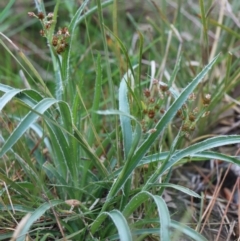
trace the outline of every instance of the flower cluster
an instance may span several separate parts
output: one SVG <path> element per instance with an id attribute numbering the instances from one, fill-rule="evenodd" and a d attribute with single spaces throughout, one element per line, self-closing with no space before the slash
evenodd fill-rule
<path id="1" fill-rule="evenodd" d="M 57 53 L 59 54 L 63 53 L 68 46 L 68 44 L 67 40 L 70 36 L 69 31 L 67 27 L 63 27 L 63 28 L 58 30 L 57 34 L 52 37 L 52 44 L 56 50 Z"/>
<path id="2" fill-rule="evenodd" d="M 177 117 L 181 118 L 183 122 L 182 123 L 181 131 L 186 135 L 188 136 L 190 132 L 194 131 L 196 126 L 197 121 L 201 118 L 208 116 L 210 112 L 206 110 L 209 105 L 211 101 L 211 95 L 209 94 L 207 94 L 202 97 L 202 101 L 203 105 L 201 109 L 200 110 L 196 107 L 192 111 L 190 106 L 187 107 L 186 103 L 177 113 Z M 191 102 L 195 101 L 196 97 L 194 93 L 193 93 L 189 96 L 188 101 Z"/>
<path id="3" fill-rule="evenodd" d="M 49 13 L 45 16 L 43 12 L 39 12 L 38 14 L 32 13 L 34 12 L 30 12 L 27 14 L 31 17 L 34 17 L 38 19 L 41 22 L 43 29 L 40 30 L 40 35 L 47 38 L 51 43 L 55 50 L 56 50 L 57 54 L 60 54 L 64 52 L 68 46 L 68 38 L 71 36 L 67 27 L 64 27 L 58 30 L 56 34 L 52 35 L 52 31 L 50 31 L 50 30 L 53 25 L 54 20 L 53 19 L 54 16 L 53 13 Z"/>
<path id="4" fill-rule="evenodd" d="M 161 82 L 160 84 L 158 80 L 153 80 L 151 89 L 146 88 L 143 92 L 144 97 L 144 101 L 142 102 L 143 108 L 143 115 L 144 113 L 143 120 L 141 121 L 143 132 L 148 133 L 150 133 L 152 129 L 151 129 L 153 126 L 165 112 L 165 108 L 163 106 L 165 105 L 166 97 L 171 95 L 169 88 L 165 83 Z"/>
<path id="5" fill-rule="evenodd" d="M 144 101 L 142 101 L 143 111 L 143 118 L 141 122 L 142 126 L 143 132 L 148 133 L 152 133 L 151 130 L 154 130 L 154 123 L 156 123 L 166 111 L 164 107 L 166 106 L 167 100 L 171 93 L 167 84 L 154 80 L 152 83 L 152 89 L 144 89 L 143 93 Z M 196 99 L 196 95 L 193 93 L 189 95 L 187 102 L 177 111 L 176 117 L 181 119 L 181 125 L 180 129 L 183 134 L 187 136 L 196 129 L 196 124 L 200 118 L 207 116 L 209 113 L 207 109 L 211 101 L 211 95 L 207 94 L 202 97 L 202 107 L 198 108 L 194 107 Z"/>

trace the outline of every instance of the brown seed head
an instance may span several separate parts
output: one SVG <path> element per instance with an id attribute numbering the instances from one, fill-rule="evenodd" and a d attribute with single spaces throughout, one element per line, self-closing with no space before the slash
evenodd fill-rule
<path id="1" fill-rule="evenodd" d="M 64 52 L 64 48 L 60 45 L 61 46 L 58 46 L 56 51 L 57 51 L 58 54 L 62 54 L 60 53 Z"/>
<path id="2" fill-rule="evenodd" d="M 191 93 L 188 98 L 188 100 L 193 101 L 196 99 L 196 95 L 193 93 Z"/>
<path id="3" fill-rule="evenodd" d="M 45 35 L 45 31 L 44 30 L 40 30 L 40 35 L 44 37 Z"/>
<path id="4" fill-rule="evenodd" d="M 44 18 L 45 17 L 43 12 L 39 12 L 37 15 L 40 20 L 43 20 Z"/>
<path id="5" fill-rule="evenodd" d="M 143 109 L 143 114 L 147 114 L 148 112 L 148 110 L 147 109 Z"/>
<path id="6" fill-rule="evenodd" d="M 161 91 L 165 92 L 168 91 L 169 87 L 166 85 L 160 84 L 160 87 Z"/>
<path id="7" fill-rule="evenodd" d="M 151 120 L 152 119 L 155 117 L 155 111 L 151 109 L 148 111 L 148 116 Z"/>
<path id="8" fill-rule="evenodd" d="M 188 123 L 184 123 L 182 126 L 182 131 L 187 132 L 189 131 L 189 124 Z"/>
<path id="9" fill-rule="evenodd" d="M 150 98 L 151 93 L 149 89 L 145 89 L 144 92 L 144 96 L 148 98 L 149 96 Z"/>
<path id="10" fill-rule="evenodd" d="M 196 118 L 193 112 L 191 112 L 188 117 L 189 121 L 194 122 Z"/>
<path id="11" fill-rule="evenodd" d="M 57 36 L 53 36 L 52 40 L 52 44 L 55 48 L 58 44 L 58 37 Z"/>
<path id="12" fill-rule="evenodd" d="M 210 104 L 211 100 L 211 95 L 210 94 L 206 94 L 203 98 L 203 104 L 204 106 L 208 106 Z"/>
<path id="13" fill-rule="evenodd" d="M 163 108 L 161 108 L 160 111 L 161 114 L 164 114 L 165 113 L 165 109 Z"/>
<path id="14" fill-rule="evenodd" d="M 66 27 L 64 27 L 61 29 L 62 33 L 62 34 L 66 34 L 67 31 L 68 33 L 68 28 Z"/>
<path id="15" fill-rule="evenodd" d="M 182 115 L 182 110 L 180 109 L 178 110 L 176 115 L 178 116 L 176 117 L 181 117 Z"/>
<path id="16" fill-rule="evenodd" d="M 149 102 L 152 103 L 156 102 L 155 101 L 155 98 L 151 97 L 153 98 L 149 98 Z"/>
<path id="17" fill-rule="evenodd" d="M 48 29 L 52 28 L 51 27 L 51 22 L 49 22 L 45 24 L 45 28 Z"/>

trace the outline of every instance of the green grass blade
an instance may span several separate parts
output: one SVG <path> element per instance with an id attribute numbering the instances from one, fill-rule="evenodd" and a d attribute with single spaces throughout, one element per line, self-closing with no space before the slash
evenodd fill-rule
<path id="1" fill-rule="evenodd" d="M 37 71 L 33 66 L 31 63 L 20 49 L 6 36 L 2 33 L 0 31 L 0 35 L 2 36 L 11 44 L 18 54 L 28 66 L 32 71 L 39 81 L 47 95 L 51 97 L 52 96 L 50 92 L 45 84 L 43 80 Z M 35 84 L 36 82 L 34 78 L 33 78 L 24 66 L 12 52 L 4 43 L 0 38 L 0 43 L 7 51 L 16 61 L 21 67 L 30 77 L 33 81 Z"/>
<path id="2" fill-rule="evenodd" d="M 235 157 L 233 156 L 226 155 L 224 154 L 211 151 L 202 151 L 204 152 L 199 152 L 192 155 L 191 156 L 192 159 L 205 160 L 214 159 L 223 161 L 235 164 L 240 165 L 240 161 L 238 156 Z"/>
<path id="3" fill-rule="evenodd" d="M 92 127 L 90 130 L 88 141 L 90 146 L 92 146 L 94 138 L 94 131 L 93 129 L 99 126 L 99 120 L 98 116 L 96 112 L 99 108 L 101 98 L 102 84 L 102 71 L 101 60 L 101 56 L 102 55 L 98 54 L 97 62 L 96 77 L 95 88 L 93 101 L 92 108 L 92 114 L 91 112 L 92 120 L 93 128 Z"/>
<path id="4" fill-rule="evenodd" d="M 191 155 L 191 159 L 192 161 L 207 160 L 212 159 L 216 159 L 239 165 L 240 165 L 240 160 L 233 156 L 225 155 L 220 153 L 209 151 L 205 151 L 201 152 L 195 153 Z M 165 161 L 169 154 L 169 152 L 163 152 L 161 153 L 155 154 L 145 157 L 138 163 L 137 167 L 138 167 L 156 162 L 161 162 Z M 114 172 L 112 176 L 117 177 L 121 171 L 123 169 L 121 168 L 120 168 Z M 186 160 L 189 160 L 190 157 L 186 157 Z M 175 152 L 175 154 L 179 152 L 179 150 Z"/>
<path id="5" fill-rule="evenodd" d="M 90 0 L 85 0 L 78 9 L 71 20 L 71 22 L 68 28 L 70 33 L 69 46 L 66 52 L 66 54 L 64 54 L 62 64 L 62 69 L 63 81 L 68 87 L 69 82 L 70 68 L 70 56 L 73 40 L 73 39 L 75 35 L 75 30 L 78 23 L 81 15 L 86 6 L 89 1 Z"/>
<path id="6" fill-rule="evenodd" d="M 142 62 L 143 48 L 144 38 L 141 32 L 139 31 L 138 30 L 139 42 L 139 49 L 138 64 L 139 68 L 138 69 L 138 78 L 137 82 L 138 86 L 138 96 L 141 96 L 142 91 L 141 86 L 141 78 L 142 66 Z"/>
<path id="7" fill-rule="evenodd" d="M 179 161 L 180 160 L 185 157 L 191 156 L 195 154 L 196 153 L 209 149 L 222 146 L 240 143 L 240 135 L 235 135 L 231 136 L 221 136 L 210 138 L 199 143 L 197 143 L 178 152 L 171 157 L 169 161 L 164 168 L 163 167 L 162 173 L 164 172 Z M 238 163 L 239 165 L 239 160 Z"/>
<path id="8" fill-rule="evenodd" d="M 0 172 L 0 180 L 4 182 L 8 185 L 12 187 L 11 188 L 15 190 L 19 193 L 24 197 L 27 199 L 28 199 L 30 194 L 15 181 L 13 181 L 5 175 Z"/>
<path id="9" fill-rule="evenodd" d="M 131 232 L 129 228 L 128 224 L 126 220 L 121 212 L 117 210 L 113 210 L 109 212 L 104 212 L 99 216 L 97 218 L 94 223 L 91 227 L 91 232 L 94 234 L 103 222 L 108 215 L 111 218 L 115 225 L 118 231 L 119 237 L 121 241 L 131 241 L 132 239 Z"/>
<path id="10" fill-rule="evenodd" d="M 25 104 L 31 107 L 35 106 L 38 102 L 42 100 L 43 98 L 40 93 L 34 90 L 26 89 L 21 89 L 21 90 L 10 87 L 11 86 L 4 85 L 0 83 L 0 91 L 4 92 L 6 95 L 8 92 L 12 93 L 16 92 L 15 96 L 12 94 L 7 95 L 5 100 L 3 99 L 3 102 L 1 102 L 2 109 L 7 103 L 6 102 L 7 99 L 9 103 L 10 99 L 11 101 L 10 97 L 7 97 L 11 95 L 13 99 L 14 96 L 15 97 Z M 3 96 L 1 97 L 2 99 L 3 97 Z"/>
<path id="11" fill-rule="evenodd" d="M 197 194 L 197 193 L 193 191 L 188 188 L 178 185 L 169 183 L 159 183 L 161 184 L 156 184 L 157 186 L 169 188 L 168 187 L 175 189 L 184 193 L 190 196 L 198 198 L 201 198 L 201 196 Z"/>
<path id="12" fill-rule="evenodd" d="M 95 13 L 98 9 L 98 6 L 95 6 L 93 7 L 84 13 L 84 15 L 81 15 L 78 19 L 77 24 L 78 24 L 88 17 L 89 16 L 90 16 Z M 112 4 L 114 0 L 107 0 L 101 3 L 102 8 L 106 7 Z"/>
<path id="13" fill-rule="evenodd" d="M 115 39 L 116 39 L 120 46 L 122 51 L 123 51 L 124 54 L 126 59 L 128 68 L 129 68 L 134 79 L 135 79 L 135 76 L 132 64 L 129 57 L 128 52 L 122 41 L 115 35 L 114 34 L 112 31 L 105 26 L 104 26 L 111 35 L 113 35 Z"/>
<path id="14" fill-rule="evenodd" d="M 10 10 L 12 6 L 15 2 L 15 0 L 10 0 L 1 12 L 0 15 L 0 21 L 2 24 L 5 19 L 6 19 L 10 12 L 9 10 Z"/>
<path id="15" fill-rule="evenodd" d="M 98 9 L 99 24 L 102 36 L 103 47 L 104 49 L 105 61 L 106 65 L 107 77 L 109 88 L 111 99 L 112 105 L 115 110 L 116 106 L 116 103 L 114 93 L 114 86 L 112 76 L 112 70 L 110 64 L 109 52 L 108 49 L 106 37 L 106 33 L 104 27 L 104 20 L 103 16 L 102 5 L 100 0 L 96 0 Z M 117 120 L 115 120 L 115 123 L 117 127 Z"/>
<path id="16" fill-rule="evenodd" d="M 132 241 L 131 231 L 130 230 L 128 224 L 126 220 L 122 214 L 122 213 L 117 210 L 111 210 L 113 211 L 109 212 L 109 215 L 114 223 L 118 231 L 119 237 L 121 241 Z"/>
<path id="17" fill-rule="evenodd" d="M 61 123 L 64 130 L 68 131 L 67 132 L 72 134 L 73 132 L 72 113 L 70 108 L 68 104 L 68 103 L 61 101 L 59 101 L 58 104 L 60 112 L 61 119 L 62 123 Z"/>
<path id="18" fill-rule="evenodd" d="M 53 154 L 53 159 L 55 166 L 55 167 L 60 175 L 63 177 L 61 178 L 67 179 L 68 165 L 68 161 L 71 162 L 71 159 L 68 158 L 70 153 L 69 154 L 70 150 L 69 145 L 64 134 L 63 134 L 62 130 L 53 124 L 48 121 L 46 121 L 47 127 L 48 127 L 49 137 L 51 141 L 53 151 L 54 155 Z"/>
<path id="19" fill-rule="evenodd" d="M 107 169 L 106 168 L 104 164 L 96 154 L 95 152 L 89 145 L 79 130 L 74 127 L 75 134 L 75 138 L 76 138 L 78 142 L 86 153 L 89 158 L 90 158 L 93 164 L 93 166 L 95 166 L 99 172 L 99 175 L 103 178 L 109 178 L 109 174 Z"/>
<path id="20" fill-rule="evenodd" d="M 189 237 L 196 241 L 207 241 L 207 239 L 199 233 L 196 231 L 187 226 L 176 221 L 172 220 L 170 223 L 170 227 L 177 229 L 188 236 Z"/>
<path id="21" fill-rule="evenodd" d="M 203 28 L 203 32 L 205 43 L 205 49 L 207 56 L 207 60 L 209 56 L 209 51 L 208 30 L 208 24 L 207 17 L 205 13 L 204 1 L 203 0 L 199 0 L 200 4 L 201 13 L 201 17 Z"/>
<path id="22" fill-rule="evenodd" d="M 4 94 L 0 99 L 0 112 L 1 112 L 5 105 L 16 95 L 22 91 L 18 89 L 13 89 L 9 91 Z"/>
<path id="23" fill-rule="evenodd" d="M 159 234 L 161 238 L 160 240 L 170 240 L 170 232 L 169 228 L 170 222 L 170 217 L 167 206 L 165 202 L 161 197 L 156 195 L 152 195 L 151 193 L 144 191 L 142 191 L 134 196 L 129 202 L 126 206 L 123 211 L 123 215 L 127 218 L 144 202 L 148 200 L 149 198 L 153 199 L 157 207 L 158 211 L 160 227 Z"/>
<path id="24" fill-rule="evenodd" d="M 18 236 L 17 241 L 22 241 L 26 240 L 26 235 L 29 231 L 30 228 L 33 224 L 36 221 L 48 210 L 57 205 L 65 203 L 63 202 L 65 201 L 57 200 L 52 200 L 51 203 L 45 203 L 38 208 L 25 220 L 25 224 L 23 228 L 22 228 L 18 234 Z"/>
<path id="25" fill-rule="evenodd" d="M 209 151 L 204 151 L 200 152 L 194 153 L 190 156 L 192 160 L 197 159 L 203 160 L 212 159 L 217 159 L 228 162 L 233 163 L 240 164 L 240 161 L 235 157 L 227 155 L 222 154 L 217 152 Z M 146 157 L 142 159 L 142 160 L 139 164 L 139 166 L 148 164 L 160 161 L 160 162 L 166 159 L 169 153 L 170 152 L 162 152 L 162 153 L 146 156 Z M 176 154 L 181 150 L 179 150 L 174 153 Z"/>
<path id="26" fill-rule="evenodd" d="M 35 122 L 39 116 L 37 113 L 43 114 L 41 113 L 43 113 L 50 107 L 54 104 L 57 103 L 57 100 L 50 98 L 45 98 L 36 105 L 33 109 L 35 112 L 30 111 L 23 119 L 16 128 L 6 141 L 2 147 L 0 153 L 0 157 L 2 157 L 18 140 L 29 128 L 31 125 L 31 124 Z"/>
<path id="27" fill-rule="evenodd" d="M 123 137 L 123 141 L 124 155 L 126 161 L 128 154 L 131 147 L 132 141 L 132 130 L 131 121 L 129 117 L 125 115 L 120 115 L 120 119 L 121 127 Z M 128 115 L 130 115 L 130 111 L 128 99 L 128 94 L 127 96 L 128 91 L 128 87 L 126 83 L 128 80 L 128 73 L 126 73 L 123 77 L 120 83 L 119 94 L 119 111 L 120 111 L 127 114 Z"/>
<path id="28" fill-rule="evenodd" d="M 166 204 L 162 197 L 155 195 L 154 194 L 153 198 L 157 206 L 159 218 L 160 220 L 160 240 L 170 240 L 170 232 L 169 228 L 170 224 L 170 215 Z"/>

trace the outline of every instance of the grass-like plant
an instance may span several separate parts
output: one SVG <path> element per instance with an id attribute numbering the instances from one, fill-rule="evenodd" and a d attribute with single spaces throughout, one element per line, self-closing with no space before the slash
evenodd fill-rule
<path id="1" fill-rule="evenodd" d="M 219 116 L 218 105 L 224 95 L 235 86 L 239 71 L 236 67 L 238 60 L 232 60 L 231 56 L 219 47 L 212 55 L 208 51 L 208 20 L 202 0 L 199 5 L 202 16 L 203 32 L 203 44 L 202 53 L 207 55 L 198 68 L 190 73 L 186 61 L 192 54 L 183 49 L 184 45 L 178 31 L 178 22 L 169 23 L 157 5 L 149 3 L 162 18 L 162 30 L 152 19 L 148 19 L 156 34 L 152 40 L 145 38 L 139 27 L 137 51 L 130 54 L 128 49 L 130 38 L 123 39 L 118 32 L 118 28 L 123 29 L 127 27 L 118 21 L 118 1 L 111 0 L 102 2 L 97 0 L 95 5 L 86 0 L 78 7 L 68 1 L 56 0 L 53 13 L 46 13 L 46 7 L 42 1 L 35 1 L 37 12 L 28 11 L 30 19 L 36 19 L 41 27 L 40 33 L 46 41 L 50 58 L 48 69 L 52 79 L 46 80 L 31 59 L 4 32 L 0 32 L 1 37 L 0 44 L 19 66 L 26 87 L 18 87 L 4 79 L 0 84 L 1 136 L 1 147 L 0 151 L 1 163 L 0 175 L 1 185 L 1 215 L 0 228 L 5 231 L 0 234 L 0 240 L 143 240 L 151 236 L 153 240 L 171 240 L 176 230 L 194 240 L 207 240 L 204 236 L 190 227 L 172 219 L 169 209 L 162 195 L 165 189 L 172 188 L 199 199 L 202 197 L 188 188 L 170 183 L 170 176 L 173 169 L 190 160 L 194 161 L 211 159 L 240 164 L 236 157 L 210 150 L 218 147 L 240 143 L 240 135 L 225 135 L 210 137 L 200 141 L 191 143 L 191 139 L 207 133 L 209 123 L 214 123 Z M 223 62 L 227 62 L 226 72 L 216 80 L 215 72 Z M 65 21 L 61 12 L 64 8 L 71 18 L 69 25 L 59 26 Z M 4 18 L 14 2 L 10 1 L 0 14 L 0 20 Z M 213 25 L 236 37 L 223 23 L 218 22 Z M 148 55 L 157 60 L 148 66 L 143 60 Z M 111 9 L 113 14 L 113 28 L 103 15 L 110 15 Z M 160 47 L 164 47 L 162 58 L 158 59 L 156 51 Z M 138 27 L 133 16 L 128 15 L 129 20 L 133 26 Z M 158 61 L 162 63 L 157 74 L 155 65 Z M 13 77 L 20 80 L 20 76 L 12 71 Z M 181 11 L 176 17 L 181 25 Z M 80 34 L 83 39 L 83 44 L 78 43 Z M 5 75 L 2 68 L 1 76 Z"/>

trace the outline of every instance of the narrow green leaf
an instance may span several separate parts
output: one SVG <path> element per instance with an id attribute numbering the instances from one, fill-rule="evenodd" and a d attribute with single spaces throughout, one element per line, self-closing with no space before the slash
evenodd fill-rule
<path id="1" fill-rule="evenodd" d="M 153 198 L 157 206 L 159 218 L 160 220 L 160 240 L 170 240 L 170 228 L 169 230 L 170 222 L 170 215 L 166 204 L 162 197 L 155 195 L 154 194 Z"/>
<path id="2" fill-rule="evenodd" d="M 141 32 L 139 31 L 138 30 L 139 42 L 139 49 L 138 64 L 139 68 L 138 69 L 138 82 L 137 80 L 138 88 L 138 96 L 140 97 L 142 92 L 141 85 L 142 64 L 142 60 L 143 48 L 144 38 Z"/>
<path id="3" fill-rule="evenodd" d="M 131 147 L 132 141 L 132 129 L 131 122 L 130 118 L 125 115 L 120 115 L 121 130 L 122 130 L 123 139 L 124 155 L 126 161 L 127 157 L 127 156 Z M 131 73 L 126 73 L 123 77 L 120 83 L 119 94 L 119 111 L 120 111 L 128 115 L 130 115 L 130 111 L 127 93 L 128 93 L 128 88 L 126 83 L 128 80 L 128 78 L 132 78 L 128 75 Z"/>
<path id="4" fill-rule="evenodd" d="M 208 24 L 207 17 L 205 13 L 204 0 L 199 0 L 201 13 L 201 17 L 203 28 L 203 33 L 205 42 L 205 46 L 207 54 L 207 59 L 209 56 L 209 48 L 208 33 Z"/>
<path id="5" fill-rule="evenodd" d="M 58 104 L 61 115 L 59 116 L 61 116 L 62 124 L 63 129 L 67 131 L 67 132 L 72 134 L 73 132 L 72 113 L 68 104 L 69 103 L 67 103 L 63 101 L 59 101 Z"/>
<path id="6" fill-rule="evenodd" d="M 192 155 L 191 154 L 191 158 L 194 162 L 194 159 L 201 160 L 201 159 L 205 160 L 209 160 L 214 159 L 223 161 L 235 164 L 240 165 L 240 161 L 238 156 L 235 157 L 233 156 L 226 155 L 224 154 L 211 151 L 202 151 L 204 152 L 199 152 Z"/>
<path id="7" fill-rule="evenodd" d="M 196 231 L 187 226 L 176 221 L 172 220 L 170 223 L 170 227 L 180 230 L 182 234 L 183 233 L 186 234 L 186 235 L 196 241 L 207 241 L 207 239 L 199 233 Z"/>
<path id="8" fill-rule="evenodd" d="M 50 98 L 45 98 L 36 105 L 33 109 L 35 112 L 30 111 L 23 119 L 16 128 L 6 141 L 2 147 L 0 153 L 0 157 L 2 157 L 19 139 L 29 128 L 31 125 L 31 124 L 35 122 L 39 116 L 37 113 L 43 114 L 46 110 L 54 104 L 58 102 L 57 100 Z"/>
<path id="9" fill-rule="evenodd" d="M 196 197 L 197 198 L 201 198 L 201 196 L 197 194 L 197 193 L 193 191 L 188 188 L 178 185 L 169 183 L 159 183 L 161 184 L 156 184 L 157 186 L 164 187 L 170 187 L 177 190 L 182 192 L 190 196 Z"/>
<path id="10" fill-rule="evenodd" d="M 91 227 L 91 232 L 94 234 L 103 222 L 108 215 L 111 218 L 115 225 L 118 231 L 119 237 L 121 241 L 131 241 L 132 239 L 131 232 L 129 228 L 128 224 L 122 213 L 117 210 L 113 210 L 109 212 L 104 212 L 100 214 L 94 222 L 94 223 Z"/>
<path id="11" fill-rule="evenodd" d="M 116 115 L 123 116 L 129 119 L 129 120 L 131 119 L 135 121 L 136 125 L 135 130 L 132 136 L 133 138 L 133 140 L 129 149 L 129 153 L 128 154 L 127 159 L 130 159 L 136 150 L 137 147 L 139 142 L 141 139 L 142 130 L 141 125 L 135 117 L 131 115 L 126 113 L 127 112 L 123 112 L 115 110 L 107 110 L 103 111 L 97 111 L 98 114 L 107 115 Z"/>
<path id="12" fill-rule="evenodd" d="M 95 85 L 94 96 L 93 100 L 91 118 L 92 116 L 92 125 L 93 125 L 89 132 L 89 136 L 88 141 L 90 146 L 92 146 L 94 138 L 94 132 L 93 128 L 97 128 L 99 124 L 99 120 L 98 116 L 96 112 L 99 108 L 101 98 L 102 84 L 102 71 L 101 60 L 101 56 L 102 55 L 98 54 L 97 63 L 96 76 Z"/>
<path id="13" fill-rule="evenodd" d="M 53 200 L 48 203 L 45 203 L 38 208 L 29 216 L 27 218 L 25 221 L 25 224 L 18 234 L 18 236 L 17 241 L 24 241 L 26 240 L 26 236 L 29 231 L 30 228 L 33 224 L 36 221 L 48 210 L 57 205 L 65 203 L 63 202 L 65 201 L 57 200 Z"/>
<path id="14" fill-rule="evenodd" d="M 132 214 L 133 214 L 134 210 L 138 207 L 149 198 L 153 199 L 157 207 L 159 218 L 160 228 L 159 232 L 160 238 L 160 240 L 170 240 L 170 232 L 169 228 L 170 222 L 170 215 L 167 206 L 165 202 L 161 197 L 156 195 L 152 195 L 151 193 L 144 191 L 142 191 L 134 196 L 126 206 L 123 211 L 123 215 L 127 218 Z"/>
<path id="15" fill-rule="evenodd" d="M 240 143 L 240 135 L 234 135 L 230 136 L 221 136 L 210 138 L 201 142 L 197 143 L 182 150 L 174 154 L 169 160 L 169 161 L 164 168 L 163 168 L 161 173 L 163 173 L 168 169 L 175 164 L 180 160 L 185 157 L 194 155 L 196 153 L 209 149 L 221 146 L 235 144 Z M 239 161 L 235 160 L 235 162 L 237 161 L 239 164 L 240 162 Z"/>
<path id="16" fill-rule="evenodd" d="M 0 99 L 0 113 L 2 110 L 9 101 L 16 95 L 22 91 L 19 89 L 14 89 L 12 90 L 11 90 L 4 94 Z"/>
<path id="17" fill-rule="evenodd" d="M 195 153 L 190 156 L 186 156 L 186 160 L 187 159 L 191 158 L 192 161 L 215 159 L 216 159 L 239 165 L 240 165 L 240 160 L 233 156 L 225 155 L 220 153 L 209 151 L 205 151 L 201 152 Z M 164 152 L 156 154 L 155 154 L 144 157 L 138 164 L 137 167 L 156 162 L 162 162 L 168 157 L 169 153 L 170 152 Z M 120 168 L 114 172 L 113 176 L 116 177 L 118 176 L 122 169 L 123 168 Z M 179 152 L 179 150 L 175 152 L 175 154 Z"/>
<path id="18" fill-rule="evenodd" d="M 78 24 L 88 17 L 89 16 L 93 14 L 98 10 L 98 6 L 96 6 L 92 7 L 93 8 L 87 10 L 84 14 L 85 15 L 81 15 L 78 19 L 77 24 Z M 107 0 L 101 3 L 102 8 L 106 7 L 112 4 L 114 0 Z"/>
<path id="19" fill-rule="evenodd" d="M 129 57 L 128 52 L 122 41 L 108 28 L 105 26 L 104 26 L 108 33 L 112 33 L 110 34 L 113 35 L 115 39 L 116 39 L 120 46 L 122 51 L 123 51 L 124 54 L 127 62 L 128 68 L 129 68 L 134 79 L 135 81 L 135 75 L 134 73 L 132 64 Z"/>
<path id="20" fill-rule="evenodd" d="M 50 122 L 46 120 L 44 121 L 46 122 L 48 129 L 49 135 L 50 141 L 51 139 L 53 154 L 54 152 L 53 159 L 54 163 L 57 170 L 62 177 L 62 178 L 66 180 L 67 178 L 67 174 L 69 170 L 68 161 L 72 162 L 71 161 L 69 157 L 70 153 L 70 149 L 65 136 L 60 128 L 59 128 Z M 71 171 L 73 170 L 70 167 Z M 73 175 L 72 171 L 71 174 Z"/>
<path id="21" fill-rule="evenodd" d="M 52 96 L 50 92 L 45 84 L 43 80 L 37 71 L 32 64 L 27 58 L 21 50 L 10 40 L 7 36 L 0 32 L 0 35 L 6 40 L 10 43 L 17 52 L 18 54 L 23 60 L 31 70 L 33 73 L 37 78 L 42 86 L 44 90 L 47 94 L 47 95 L 51 97 Z M 4 42 L 0 39 L 0 43 L 6 50 L 16 61 L 21 67 L 30 77 L 34 83 L 36 83 L 35 79 L 34 79 L 23 65 L 18 59 L 14 53 L 6 46 Z"/>
<path id="22" fill-rule="evenodd" d="M 15 2 L 17 0 L 11 0 L 5 5 L 4 9 L 1 10 L 0 15 L 0 22 L 3 23 L 3 22 L 9 14 L 10 12 L 11 14 L 10 10 L 12 6 Z"/>
<path id="23" fill-rule="evenodd" d="M 18 92 L 15 96 L 11 96 L 18 99 L 23 103 L 31 107 L 35 106 L 38 102 L 42 100 L 43 98 L 40 93 L 34 90 L 26 89 L 21 89 L 19 92 L 19 89 L 16 89 L 6 85 L 4 85 L 0 83 L 0 91 L 4 92 L 5 93 L 11 92 L 12 94 L 14 91 Z M 1 104 L 3 105 L 2 102 Z M 9 100 L 10 102 L 10 99 Z"/>
<path id="24" fill-rule="evenodd" d="M 75 35 L 75 30 L 78 23 L 81 15 L 83 11 L 87 5 L 89 1 L 90 0 L 84 0 L 74 15 L 68 28 L 70 33 L 69 47 L 68 48 L 62 62 L 63 80 L 66 85 L 68 85 L 69 81 L 70 67 L 70 55 L 72 46 L 72 42 Z"/>
<path id="25" fill-rule="evenodd" d="M 12 186 L 10 187 L 16 191 L 16 192 L 21 193 L 21 196 L 22 194 L 27 200 L 29 196 L 29 193 L 23 188 L 19 185 L 18 184 L 17 182 L 13 181 L 10 179 L 5 175 L 0 172 L 0 180 L 5 182 L 7 185 Z"/>

